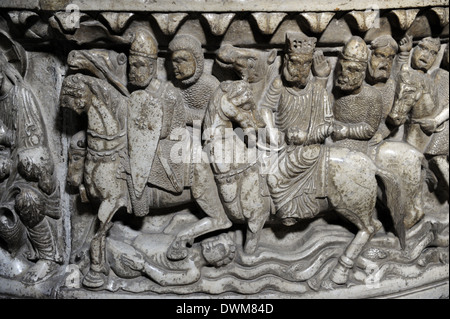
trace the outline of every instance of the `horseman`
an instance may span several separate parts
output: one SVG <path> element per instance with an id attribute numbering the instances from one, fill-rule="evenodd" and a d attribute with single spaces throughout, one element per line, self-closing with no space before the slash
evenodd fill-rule
<path id="1" fill-rule="evenodd" d="M 449 165 L 448 161 L 449 151 L 449 46 L 447 43 L 444 53 L 440 68 L 434 71 L 432 75 L 434 79 L 436 90 L 439 93 L 437 97 L 439 102 L 439 107 L 433 116 L 419 120 L 419 124 L 429 132 L 433 132 L 432 136 L 424 152 L 425 156 L 439 168 L 440 174 L 445 182 L 447 189 L 449 186 Z"/>
<path id="2" fill-rule="evenodd" d="M 295 224 L 298 219 L 316 216 L 319 212 L 321 203 L 317 192 L 324 177 L 326 151 L 322 145 L 332 130 L 333 117 L 331 109 L 331 96 L 326 90 L 327 77 L 332 70 L 320 50 L 314 55 L 316 39 L 293 33 L 288 33 L 286 37 L 286 52 L 284 58 L 282 77 L 275 78 L 270 87 L 261 106 L 273 112 L 275 127 L 281 131 L 283 138 L 288 145 L 286 152 L 281 152 L 279 168 L 275 174 L 270 174 L 268 178 L 269 187 L 277 210 L 277 215 L 285 225 Z M 312 74 L 313 60 L 316 77 Z"/>
<path id="3" fill-rule="evenodd" d="M 411 66 L 413 70 L 425 85 L 425 90 L 429 92 L 432 100 L 428 103 L 428 107 L 422 110 L 416 110 L 416 119 L 432 117 L 438 108 L 438 95 L 442 93 L 435 88 L 441 88 L 439 83 L 437 86 L 432 75 L 431 70 L 436 61 L 438 53 L 440 49 L 440 42 L 438 38 L 427 37 L 422 39 L 414 49 L 411 56 Z M 405 140 L 423 153 L 430 140 L 430 137 L 433 132 L 427 125 L 421 125 L 420 120 L 419 122 L 407 124 L 405 127 Z"/>
<path id="4" fill-rule="evenodd" d="M 382 118 L 383 106 L 383 102 L 381 94 L 377 89 L 365 83 L 366 72 L 369 56 L 369 52 L 366 44 L 362 38 L 354 36 L 345 45 L 343 51 L 340 55 L 336 66 L 337 74 L 335 82 L 335 101 L 333 107 L 333 112 L 336 120 L 333 135 L 333 140 L 335 145 L 359 151 L 366 154 L 369 154 L 369 146 L 377 131 Z"/>
<path id="5" fill-rule="evenodd" d="M 333 111 L 336 119 L 333 137 L 334 145 L 351 149 L 367 154 L 378 166 L 396 174 L 397 178 L 403 182 L 403 195 L 408 199 L 404 223 L 406 228 L 410 228 L 424 216 L 422 194 L 422 184 L 424 177 L 422 171 L 423 155 L 408 144 L 400 142 L 383 141 L 384 133 L 384 113 L 387 96 L 383 96 L 379 86 L 370 86 L 363 80 L 368 77 L 366 73 L 369 69 L 369 78 L 373 81 L 380 81 L 390 76 L 376 63 L 376 59 L 380 60 L 381 54 L 377 48 L 384 47 L 383 54 L 391 57 L 395 47 L 389 38 L 379 39 L 375 42 L 373 55 L 369 65 L 369 51 L 364 41 L 358 37 L 353 37 L 345 46 L 343 51 L 338 60 L 337 75 L 335 83 L 336 99 L 333 106 Z M 389 62 L 384 69 L 390 71 Z M 405 39 L 405 47 L 409 44 Z M 383 41 L 387 43 L 391 45 L 383 45 Z"/>
<path id="6" fill-rule="evenodd" d="M 203 55 L 202 46 L 199 40 L 193 36 L 183 34 L 181 35 L 176 35 L 170 43 L 168 48 L 171 53 L 171 61 L 175 78 L 174 84 L 180 89 L 185 107 L 187 124 L 192 126 L 196 120 L 202 122 L 211 96 L 219 85 L 217 78 L 212 75 L 205 72 L 204 68 L 205 60 Z"/>
<path id="7" fill-rule="evenodd" d="M 373 139 L 374 145 L 391 136 L 391 131 L 386 124 L 386 119 L 391 110 L 394 103 L 396 84 L 395 78 L 400 71 L 401 67 L 408 62 L 410 50 L 412 49 L 412 37 L 408 36 L 402 39 L 398 45 L 391 35 L 383 35 L 374 39 L 371 43 L 366 75 L 366 82 L 380 91 L 382 97 L 383 103 L 382 119 L 378 130 Z"/>
<path id="8" fill-rule="evenodd" d="M 170 157 L 170 151 L 175 144 L 181 141 L 179 134 L 184 133 L 185 125 L 185 111 L 179 91 L 173 87 L 171 83 L 162 81 L 156 78 L 157 64 L 157 44 L 155 39 L 148 31 L 141 29 L 136 32 L 135 37 L 131 44 L 129 60 L 129 86 L 135 91 L 130 95 L 128 114 L 128 139 L 130 163 L 130 171 L 132 182 L 130 193 L 135 215 L 142 216 L 148 214 L 148 196 L 143 195 L 147 183 L 178 195 L 184 189 L 185 178 L 184 163 L 174 163 Z"/>
<path id="9" fill-rule="evenodd" d="M 183 202 L 192 194 L 193 199 L 208 216 L 193 226 L 180 232 L 167 252 L 168 258 L 178 260 L 186 258 L 188 254 L 186 245 L 196 237 L 211 231 L 229 228 L 231 224 L 227 217 L 223 208 L 209 163 L 202 160 L 194 160 L 191 146 L 192 136 L 186 128 L 186 113 L 181 92 L 169 82 L 160 80 L 156 78 L 157 60 L 157 43 L 153 36 L 147 31 L 140 28 L 131 44 L 129 62 L 129 83 L 134 92 L 130 95 L 128 113 L 129 176 L 128 183 L 133 213 L 140 217 L 148 214 L 150 207 L 159 207 L 158 198 L 173 198 L 174 204 Z M 181 146 L 183 150 L 182 158 L 173 155 L 173 151 Z M 160 195 L 155 197 L 155 191 Z"/>

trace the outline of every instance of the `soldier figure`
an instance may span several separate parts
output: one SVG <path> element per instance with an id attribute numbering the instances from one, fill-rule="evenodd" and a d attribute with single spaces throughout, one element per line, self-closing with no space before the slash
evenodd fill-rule
<path id="1" fill-rule="evenodd" d="M 187 150 L 181 161 L 175 160 L 171 151 L 181 144 L 189 143 L 192 138 L 186 127 L 186 112 L 180 91 L 169 82 L 164 82 L 156 78 L 157 43 L 153 36 L 147 31 L 140 29 L 131 45 L 129 63 L 130 63 L 129 78 L 131 86 L 138 89 L 131 94 L 129 104 L 128 132 L 131 181 L 128 181 L 130 196 L 134 214 L 141 216 L 148 214 L 150 207 L 158 206 L 158 203 L 151 202 L 157 198 L 170 198 L 175 204 L 186 199 L 185 195 L 191 193 L 196 202 L 208 216 L 190 229 L 181 231 L 167 252 L 168 259 L 178 260 L 186 258 L 188 254 L 186 245 L 188 241 L 207 232 L 230 227 L 231 223 L 226 216 L 224 209 L 221 204 L 217 188 L 209 162 L 205 161 L 192 161 L 192 150 Z M 163 192 L 160 196 L 152 195 L 155 190 Z"/>
<path id="2" fill-rule="evenodd" d="M 439 93 L 437 97 L 439 102 L 439 106 L 433 117 L 421 119 L 419 123 L 429 131 L 434 132 L 424 152 L 425 156 L 438 168 L 439 173 L 444 181 L 447 188 L 449 187 L 449 166 L 448 162 L 449 150 L 449 46 L 447 43 L 444 53 L 440 68 L 436 70 L 433 74 L 436 91 Z"/>
<path id="3" fill-rule="evenodd" d="M 411 66 L 415 73 L 424 84 L 424 89 L 426 92 L 431 94 L 431 100 L 421 110 L 415 109 L 413 110 L 415 118 L 428 118 L 438 111 L 438 96 L 442 93 L 436 90 L 435 83 L 431 73 L 429 72 L 435 63 L 440 49 L 440 42 L 438 38 L 427 37 L 422 39 L 414 49 L 411 58 Z M 416 123 L 410 123 L 405 126 L 405 140 L 423 153 L 430 140 L 430 137 L 433 132 L 432 128 L 426 125 L 421 125 L 420 121 Z"/>
<path id="4" fill-rule="evenodd" d="M 335 100 L 333 108 L 333 113 L 335 117 L 335 126 L 333 134 L 333 140 L 336 145 L 360 151 L 368 155 L 369 141 L 373 138 L 378 129 L 381 120 L 383 108 L 383 102 L 382 97 L 379 91 L 365 83 L 366 72 L 369 56 L 369 52 L 366 43 L 360 37 L 354 36 L 345 45 L 343 51 L 340 55 L 336 66 L 337 72 L 337 76 L 335 82 Z"/>
<path id="5" fill-rule="evenodd" d="M 403 189 L 404 195 L 408 200 L 406 204 L 404 224 L 406 228 L 410 228 L 424 216 L 422 194 L 422 183 L 424 179 L 422 172 L 423 155 L 408 144 L 401 142 L 383 142 L 387 128 L 384 122 L 384 110 L 392 106 L 387 107 L 385 103 L 391 103 L 381 96 L 383 91 L 379 90 L 379 86 L 369 86 L 365 81 L 367 67 L 369 71 L 369 78 L 373 81 L 389 80 L 390 62 L 386 63 L 385 71 L 376 62 L 381 59 L 379 55 L 383 54 L 392 59 L 394 45 L 390 39 L 380 39 L 392 44 L 384 46 L 379 45 L 380 40 L 375 43 L 375 53 L 368 68 L 369 52 L 364 41 L 358 37 L 353 37 L 345 46 L 337 64 L 337 76 L 335 84 L 336 98 L 333 108 L 335 119 L 335 130 L 332 137 L 335 145 L 362 152 L 368 155 L 379 166 L 395 174 L 403 183 Z M 380 46 L 385 48 L 381 51 L 376 48 Z M 385 87 L 392 84 L 386 82 Z"/>
<path id="6" fill-rule="evenodd" d="M 219 85 L 219 81 L 212 75 L 204 72 L 204 58 L 201 43 L 195 37 L 188 35 L 177 35 L 169 44 L 169 50 L 171 53 L 171 60 L 175 77 L 175 85 L 180 88 L 186 112 L 187 125 L 193 125 L 194 121 L 202 122 L 207 106 L 212 95 Z"/>

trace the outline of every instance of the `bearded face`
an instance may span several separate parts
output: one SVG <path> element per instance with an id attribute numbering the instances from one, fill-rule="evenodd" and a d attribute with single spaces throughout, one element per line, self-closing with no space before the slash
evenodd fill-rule
<path id="1" fill-rule="evenodd" d="M 283 75 L 285 80 L 290 83 L 296 86 L 303 87 L 307 84 L 311 69 L 312 63 L 312 56 L 305 54 L 289 54 L 285 56 L 283 71 Z"/>
<path id="2" fill-rule="evenodd" d="M 336 87 L 343 91 L 347 92 L 351 92 L 359 89 L 362 85 L 365 79 L 367 63 L 361 62 L 357 62 L 343 59 L 338 61 L 337 68 L 337 77 L 335 83 Z"/>
<path id="3" fill-rule="evenodd" d="M 133 86 L 138 87 L 136 88 L 142 89 L 146 88 L 154 77 L 156 72 L 156 60 L 136 55 L 130 55 L 129 60 L 129 70 L 128 75 L 129 83 Z"/>
<path id="4" fill-rule="evenodd" d="M 368 69 L 369 74 L 372 79 L 376 82 L 384 82 L 390 77 L 393 61 L 395 57 L 396 53 L 394 49 L 389 46 L 385 46 L 387 47 L 378 48 L 372 51 L 372 54 L 369 62 Z"/>

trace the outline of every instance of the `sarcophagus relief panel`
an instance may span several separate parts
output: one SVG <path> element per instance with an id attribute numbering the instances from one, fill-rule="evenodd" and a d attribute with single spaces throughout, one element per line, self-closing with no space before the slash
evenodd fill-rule
<path id="1" fill-rule="evenodd" d="M 8 1 L 0 4 L 0 295 L 39 298 L 154 298 L 207 296 L 317 298 L 358 298 L 416 296 L 423 298 L 448 298 L 448 107 L 449 103 L 448 4 L 444 1 L 344 2 L 338 6 L 320 1 L 307 6 L 301 1 L 266 2 L 258 1 L 194 1 L 118 1 L 111 7 L 104 1 Z"/>

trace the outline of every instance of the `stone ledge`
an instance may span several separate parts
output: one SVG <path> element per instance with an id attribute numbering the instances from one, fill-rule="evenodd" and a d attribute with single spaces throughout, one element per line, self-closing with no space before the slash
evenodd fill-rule
<path id="1" fill-rule="evenodd" d="M 116 11 L 143 11 L 176 12 L 184 11 L 189 12 L 238 12 L 242 11 L 255 12 L 292 12 L 315 11 L 335 11 L 364 10 L 372 8 L 389 9 L 394 9 L 417 7 L 424 7 L 424 1 L 418 0 L 370 0 L 358 1 L 342 0 L 331 3 L 327 0 L 306 1 L 292 0 L 271 1 L 251 0 L 230 0 L 226 1 L 218 0 L 197 0 L 193 1 L 179 0 L 135 0 L 123 1 L 101 0 L 94 1 L 84 0 L 10 0 L 0 2 L 0 8 L 9 8 L 54 11 L 65 11 L 69 5 L 76 5 L 82 11 L 97 11 L 101 10 Z M 448 6 L 448 0 L 428 0 L 425 6 Z"/>
<path id="2" fill-rule="evenodd" d="M 75 289 L 61 288 L 56 294 L 57 299 L 159 299 L 251 299 L 255 298 L 262 299 L 373 299 L 449 299 L 449 265 L 439 265 L 430 268 L 417 278 L 395 279 L 384 280 L 375 288 L 360 285 L 317 292 L 313 291 L 302 294 L 290 294 L 271 292 L 265 292 L 257 294 L 247 295 L 232 293 L 226 293 L 218 295 L 195 294 L 183 295 L 167 294 L 163 296 L 155 293 L 147 293 L 135 294 L 122 291 L 113 292 L 101 291 L 91 291 L 83 289 Z"/>

